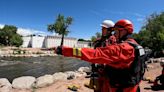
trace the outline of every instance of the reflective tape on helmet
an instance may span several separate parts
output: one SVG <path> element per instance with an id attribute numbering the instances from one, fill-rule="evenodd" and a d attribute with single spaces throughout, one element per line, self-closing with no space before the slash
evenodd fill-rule
<path id="1" fill-rule="evenodd" d="M 73 54 L 74 56 L 78 56 L 81 57 L 82 56 L 81 52 L 81 48 L 73 48 Z"/>

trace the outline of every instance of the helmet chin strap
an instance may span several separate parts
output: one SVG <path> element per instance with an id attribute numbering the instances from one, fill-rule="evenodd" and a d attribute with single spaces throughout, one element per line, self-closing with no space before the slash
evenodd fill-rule
<path id="1" fill-rule="evenodd" d="M 120 40 L 123 41 L 128 40 L 126 39 L 131 38 L 131 34 L 127 34 L 123 36 Z"/>
<path id="2" fill-rule="evenodd" d="M 119 30 L 119 34 L 118 43 L 122 42 L 121 41 L 120 32 Z"/>
<path id="3" fill-rule="evenodd" d="M 118 41 L 119 43 L 128 39 L 129 38 L 131 38 L 131 34 L 128 34 L 128 33 L 122 37 L 120 37 L 120 30 L 119 33 L 119 37 Z"/>

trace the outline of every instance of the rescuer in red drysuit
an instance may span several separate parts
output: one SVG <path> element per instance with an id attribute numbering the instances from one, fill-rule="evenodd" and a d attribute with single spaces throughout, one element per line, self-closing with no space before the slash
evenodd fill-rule
<path id="1" fill-rule="evenodd" d="M 77 48 L 63 47 L 59 47 L 57 48 L 61 50 L 57 50 L 58 52 L 56 53 L 69 57 L 75 57 L 80 58 L 88 62 L 101 64 L 105 64 L 107 67 L 107 75 L 108 79 L 107 79 L 106 83 L 103 84 L 103 89 L 99 92 L 139 92 L 138 87 L 139 89 L 139 84 L 143 76 L 143 66 L 142 62 L 137 63 L 140 59 L 144 54 L 144 53 L 143 49 L 139 46 L 135 40 L 130 37 L 133 31 L 133 24 L 128 20 L 122 19 L 124 20 L 119 20 L 115 25 L 113 30 L 115 31 L 115 34 L 114 34 L 116 38 L 117 44 L 110 45 L 105 47 L 99 47 L 95 49 L 87 48 Z M 136 49 L 138 45 L 139 50 L 137 54 L 135 53 L 137 52 Z"/>

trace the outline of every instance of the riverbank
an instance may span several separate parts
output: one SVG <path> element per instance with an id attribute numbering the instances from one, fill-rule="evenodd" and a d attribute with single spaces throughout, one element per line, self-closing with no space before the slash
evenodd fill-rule
<path id="1" fill-rule="evenodd" d="M 11 47 L 1 47 L 0 50 L 0 57 L 32 57 L 47 56 L 56 56 L 55 52 L 54 54 L 54 49 L 52 48 L 48 49 L 45 49 L 41 48 L 43 49 L 39 48 L 25 48 Z"/>
<path id="2" fill-rule="evenodd" d="M 35 90 L 42 89 L 55 85 L 59 83 L 63 83 L 67 82 L 67 83 L 61 85 L 63 86 L 67 84 L 72 83 L 73 80 L 75 79 L 86 78 L 84 77 L 88 74 L 85 73 L 90 71 L 89 67 L 81 67 L 76 71 L 72 71 L 60 72 L 52 74 L 53 75 L 47 74 L 43 76 L 39 76 L 41 77 L 36 78 L 32 76 L 24 76 L 16 78 L 10 83 L 8 80 L 9 79 L 4 78 L 0 78 L 0 92 L 25 92 L 23 91 L 28 92 L 35 92 Z M 57 92 L 68 92 L 66 91 L 54 91 Z M 52 92 L 48 90 L 46 91 L 41 91 L 44 92 Z M 79 82 L 81 83 L 80 80 Z"/>
<path id="3" fill-rule="evenodd" d="M 86 73 L 89 69 L 87 67 L 87 71 L 79 68 L 77 71 L 73 71 L 59 72 L 52 74 L 46 74 L 42 76 L 37 77 L 29 76 L 24 76 L 15 78 L 13 81 L 9 82 L 8 79 L 4 78 L 1 78 L 0 81 L 0 92 L 73 92 L 67 88 L 70 85 L 78 85 L 79 87 L 78 92 L 93 92 L 93 90 L 88 88 L 83 85 L 88 82 L 89 82 L 89 78 L 85 78 L 86 74 Z M 150 83 L 147 81 L 153 80 L 159 75 L 161 74 L 161 70 L 162 70 L 159 64 L 159 63 L 162 59 L 163 58 L 160 58 L 156 59 L 151 59 L 147 62 L 148 68 L 148 72 L 147 70 L 144 76 L 145 81 L 142 81 L 140 85 L 141 89 L 141 92 L 164 92 L 163 90 L 157 91 L 153 91 L 151 88 L 152 83 Z M 33 58 L 34 57 L 37 57 L 34 55 L 41 55 L 42 50 L 45 54 L 45 55 L 49 55 L 46 53 L 50 53 L 54 55 L 53 49 L 48 50 L 50 49 L 45 50 L 41 49 L 21 48 L 21 49 L 20 53 L 18 53 L 12 52 L 15 50 L 17 51 L 17 49 L 12 48 L 8 49 L 6 46 L 6 49 L 1 49 L 1 51 L 7 52 L 5 53 L 2 52 L 1 55 L 3 54 L 12 55 L 10 56 L 14 55 L 22 57 L 27 57 L 22 55 L 27 55 L 31 54 Z M 38 65 L 40 62 L 32 62 L 32 64 L 36 64 L 38 67 Z M 60 61 L 61 66 L 59 67 L 63 67 L 63 66 Z M 49 63 L 50 66 L 53 63 Z M 74 63 L 70 65 L 73 66 L 71 65 L 76 64 Z M 47 64 L 47 60 L 43 60 L 46 61 Z M 24 52 L 25 49 L 25 54 Z M 8 57 L 10 57 L 9 55 Z M 14 57 L 16 56 L 12 56 Z M 40 56 L 39 58 L 41 58 Z M 36 60 L 38 61 L 38 59 Z M 42 62 L 44 61 L 40 61 Z M 29 65 L 28 63 L 27 65 Z M 43 66 L 45 66 L 44 64 Z M 24 65 L 23 67 L 25 67 Z M 40 67 L 39 69 L 41 69 Z M 19 49 L 18 51 L 19 52 Z M 47 70 L 47 67 L 46 68 Z"/>
<path id="4" fill-rule="evenodd" d="M 80 86 L 80 89 L 79 87 L 78 92 L 93 92 L 93 90 L 86 87 L 83 85 L 87 82 L 89 82 L 89 78 L 85 78 L 85 76 L 81 76 L 81 77 L 75 79 L 69 80 L 64 80 L 58 81 L 54 83 L 53 84 L 42 88 L 34 89 L 12 89 L 12 92 L 74 92 L 68 89 L 68 85 L 72 85 L 72 84 Z M 144 78 L 148 78 L 148 77 L 152 80 L 154 80 L 156 76 L 160 75 L 161 73 L 162 68 L 160 67 L 159 63 L 151 63 L 149 64 L 148 65 L 148 71 L 145 72 Z M 149 80 L 145 80 L 141 82 L 140 87 L 141 91 L 139 92 L 164 92 L 164 90 L 155 91 L 151 89 L 151 86 L 154 84 L 150 83 L 149 84 Z"/>

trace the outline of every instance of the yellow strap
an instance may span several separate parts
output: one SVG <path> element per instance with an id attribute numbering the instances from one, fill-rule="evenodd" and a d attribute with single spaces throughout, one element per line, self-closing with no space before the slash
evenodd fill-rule
<path id="1" fill-rule="evenodd" d="M 81 52 L 81 48 L 73 48 L 73 54 L 74 56 L 78 56 L 81 57 L 82 56 Z"/>
<path id="2" fill-rule="evenodd" d="M 73 48 L 73 55 L 76 56 L 76 48 Z"/>
<path id="3" fill-rule="evenodd" d="M 78 48 L 78 52 L 77 53 L 78 55 L 77 56 L 81 57 L 82 56 L 81 52 L 81 48 Z"/>

